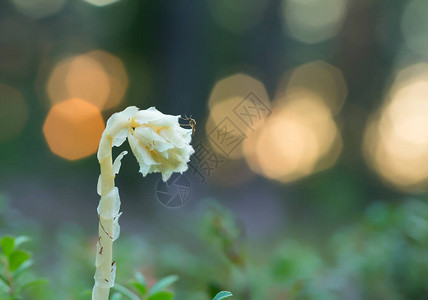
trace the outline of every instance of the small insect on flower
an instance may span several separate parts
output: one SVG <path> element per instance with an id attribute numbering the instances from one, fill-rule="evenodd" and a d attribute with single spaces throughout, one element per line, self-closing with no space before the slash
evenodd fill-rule
<path id="1" fill-rule="evenodd" d="M 187 118 L 186 114 L 184 118 L 181 118 L 186 121 L 189 121 L 188 124 L 179 124 L 182 126 L 190 126 L 192 129 L 192 135 L 193 137 L 196 131 L 196 123 L 195 119 L 192 118 L 192 116 L 188 117 Z"/>

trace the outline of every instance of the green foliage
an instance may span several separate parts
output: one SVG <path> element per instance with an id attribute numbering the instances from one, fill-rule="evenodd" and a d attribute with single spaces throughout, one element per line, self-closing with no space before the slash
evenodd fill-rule
<path id="1" fill-rule="evenodd" d="M 17 299 L 24 299 L 24 293 L 34 287 L 41 285 L 47 284 L 47 280 L 34 277 L 29 274 L 29 270 L 33 263 L 30 258 L 32 254 L 19 248 L 24 243 L 29 240 L 27 237 L 20 236 L 15 238 L 10 236 L 3 236 L 0 240 L 1 253 L 0 256 L 1 265 L 0 276 L 0 294 L 2 294 L 2 299 L 14 300 Z"/>
<path id="2" fill-rule="evenodd" d="M 149 296 L 151 296 L 161 291 L 166 288 L 170 285 L 178 280 L 178 276 L 174 275 L 173 275 L 163 278 L 160 280 L 155 284 L 153 286 L 150 291 Z"/>
<path id="3" fill-rule="evenodd" d="M 220 300 L 228 298 L 233 296 L 232 293 L 231 293 L 227 291 L 222 291 L 218 293 L 213 299 L 214 300 Z"/>
<path id="4" fill-rule="evenodd" d="M 109 298 L 112 300 L 122 300 L 123 298 L 123 296 L 119 293 L 113 293 L 113 295 Z"/>
<path id="5" fill-rule="evenodd" d="M 145 278 L 140 272 L 136 272 L 133 279 L 129 281 L 129 287 L 118 284 L 116 284 L 113 288 L 116 292 L 112 294 L 111 300 L 120 300 L 124 299 L 139 300 L 172 300 L 174 297 L 174 293 L 166 289 L 179 279 L 177 275 L 172 275 L 165 277 L 161 279 L 152 286 L 151 289 L 148 289 Z M 222 291 L 217 293 L 213 300 L 220 300 L 232 297 L 232 293 L 226 291 Z"/>
<path id="6" fill-rule="evenodd" d="M 428 299 L 428 287 L 425 282 L 428 277 L 428 261 L 427 257 L 428 249 L 428 203 L 410 199 L 402 202 L 399 206 L 382 202 L 374 203 L 367 209 L 361 222 L 347 228 L 335 235 L 334 240 L 334 246 L 337 252 L 337 264 L 334 270 L 336 277 L 341 279 L 344 284 L 349 284 L 355 292 L 361 294 L 364 299 Z"/>
<path id="7" fill-rule="evenodd" d="M 147 292 L 147 285 L 146 281 L 144 277 L 140 272 L 136 272 L 135 275 L 135 280 L 131 280 L 130 283 L 130 285 L 134 287 L 140 294 L 142 297 L 146 296 Z"/>
<path id="8" fill-rule="evenodd" d="M 211 204 L 211 207 L 204 217 L 202 228 L 204 237 L 211 243 L 219 247 L 230 262 L 238 266 L 242 266 L 245 261 L 245 257 L 241 240 L 243 236 L 243 231 L 241 226 L 231 212 L 219 204 Z"/>
<path id="9" fill-rule="evenodd" d="M 174 294 L 166 289 L 178 280 L 178 276 L 174 275 L 168 276 L 161 279 L 156 283 L 152 286 L 150 290 L 148 289 L 146 281 L 142 273 L 136 272 L 134 276 L 135 278 L 129 281 L 129 287 L 124 286 L 116 283 L 113 289 L 117 291 L 117 293 L 113 294 L 114 299 L 123 299 L 120 297 L 125 296 L 125 299 L 138 300 L 170 300 L 174 298 Z"/>
<path id="10" fill-rule="evenodd" d="M 311 242 L 299 236 L 282 235 L 276 239 L 260 243 L 244 239 L 242 227 L 235 216 L 224 207 L 215 205 L 203 215 L 202 235 L 206 242 L 197 241 L 190 233 L 191 247 L 187 242 L 155 244 L 152 239 L 147 240 L 140 236 L 124 235 L 115 248 L 115 258 L 119 265 L 120 277 L 132 274 L 136 267 L 144 271 L 146 278 L 140 273 L 136 272 L 131 280 L 116 283 L 111 293 L 111 300 L 166 300 L 170 299 L 207 300 L 222 296 L 232 297 L 229 293 L 219 291 L 232 290 L 236 299 L 340 300 L 352 295 L 359 299 L 423 300 L 428 298 L 427 280 L 428 272 L 428 203 L 408 198 L 400 203 L 379 202 L 370 204 L 359 218 L 339 227 L 327 235 L 321 248 L 318 240 Z M 0 280 L 0 299 L 14 300 L 19 299 L 34 300 L 65 299 L 88 300 L 91 296 L 90 288 L 93 282 L 93 245 L 96 241 L 94 236 L 90 237 L 79 227 L 73 225 L 60 228 L 54 240 L 59 243 L 48 245 L 53 249 L 42 252 L 55 255 L 54 261 L 50 255 L 44 260 L 49 263 L 55 261 L 56 268 L 48 269 L 43 261 L 36 266 L 46 267 L 55 285 L 44 288 L 33 288 L 46 281 L 35 278 L 31 273 L 32 259 L 24 247 L 28 238 L 3 236 L 0 240 L 1 259 Z M 168 276 L 154 283 L 153 273 L 168 274 L 168 271 L 179 276 Z M 15 295 L 11 296 L 7 272 L 12 275 Z M 171 291 L 170 287 L 177 279 L 180 275 L 181 281 Z M 229 248 L 236 249 L 236 255 L 230 256 Z M 242 264 L 235 261 L 236 256 L 242 258 Z"/>
<path id="11" fill-rule="evenodd" d="M 2 249 L 3 253 L 6 257 L 9 257 L 12 252 L 14 248 L 15 240 L 14 238 L 8 236 L 4 236 L 0 241 L 0 245 Z"/>
<path id="12" fill-rule="evenodd" d="M 289 240 L 277 248 L 272 257 L 271 268 L 273 278 L 278 281 L 287 282 L 310 278 L 312 276 L 322 269 L 323 265 L 322 260 L 313 249 L 303 246 L 297 242 L 292 240 Z"/>
<path id="13" fill-rule="evenodd" d="M 160 291 L 148 297 L 147 300 L 170 300 L 174 297 L 173 293 L 166 291 Z"/>

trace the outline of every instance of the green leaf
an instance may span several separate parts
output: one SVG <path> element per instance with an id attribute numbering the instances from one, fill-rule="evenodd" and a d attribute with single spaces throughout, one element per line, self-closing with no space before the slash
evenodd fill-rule
<path id="1" fill-rule="evenodd" d="M 143 274 L 139 272 L 135 272 L 135 274 L 134 275 L 137 282 L 145 286 L 147 286 L 146 281 Z"/>
<path id="2" fill-rule="evenodd" d="M 122 295 L 118 293 L 114 293 L 110 299 L 111 300 L 121 300 L 123 299 Z"/>
<path id="3" fill-rule="evenodd" d="M 28 252 L 21 250 L 16 250 L 10 255 L 9 262 L 9 267 L 10 271 L 14 272 L 16 270 L 25 262 L 30 258 L 30 254 Z"/>
<path id="4" fill-rule="evenodd" d="M 143 297 L 146 295 L 147 291 L 147 286 L 146 281 L 144 277 L 140 272 L 136 272 L 135 275 L 134 274 L 136 280 L 131 281 L 130 283 Z"/>
<path id="5" fill-rule="evenodd" d="M 80 293 L 82 296 L 91 296 L 92 294 L 92 290 L 88 289 L 87 289 Z"/>
<path id="6" fill-rule="evenodd" d="M 130 284 L 131 285 L 144 297 L 145 296 L 147 291 L 146 287 L 138 282 L 134 281 L 131 281 Z"/>
<path id="7" fill-rule="evenodd" d="M 5 276 L 0 276 L 1 280 L 0 278 L 0 291 L 2 291 L 7 294 L 10 293 L 10 289 L 8 281 L 3 277 Z"/>
<path id="8" fill-rule="evenodd" d="M 233 296 L 232 293 L 231 293 L 227 291 L 222 291 L 218 293 L 213 299 L 214 300 L 220 300 L 225 299 L 229 297 Z"/>
<path id="9" fill-rule="evenodd" d="M 173 299 L 174 296 L 173 293 L 172 293 L 168 291 L 160 291 L 160 292 L 153 294 L 149 297 L 148 296 L 147 300 L 169 300 Z"/>
<path id="10" fill-rule="evenodd" d="M 23 263 L 22 264 L 17 270 L 13 272 L 13 276 L 15 280 L 29 268 L 33 265 L 33 261 L 30 259 L 29 259 Z"/>
<path id="11" fill-rule="evenodd" d="M 132 300 L 140 300 L 140 298 L 134 292 L 127 288 L 119 284 L 115 283 L 114 287 L 112 288 L 119 292 L 123 294 L 125 296 Z"/>
<path id="12" fill-rule="evenodd" d="M 17 248 L 24 243 L 30 241 L 31 239 L 30 237 L 24 236 L 19 236 L 15 238 L 15 248 Z"/>
<path id="13" fill-rule="evenodd" d="M 1 281 L 8 285 L 9 284 L 7 279 L 4 275 L 0 273 L 0 281 Z"/>
<path id="14" fill-rule="evenodd" d="M 3 236 L 0 241 L 0 245 L 6 257 L 9 257 L 12 252 L 13 252 L 15 245 L 15 240 L 13 237 L 7 236 Z"/>
<path id="15" fill-rule="evenodd" d="M 161 280 L 160 280 L 155 284 L 153 286 L 150 291 L 149 296 L 150 296 L 164 289 L 173 283 L 178 280 L 179 277 L 176 275 L 173 275 L 162 278 Z"/>
<path id="16" fill-rule="evenodd" d="M 35 287 L 41 285 L 45 285 L 49 283 L 47 279 L 34 279 L 36 280 L 32 280 L 25 283 L 18 289 L 17 290 L 18 292 L 26 289 Z"/>

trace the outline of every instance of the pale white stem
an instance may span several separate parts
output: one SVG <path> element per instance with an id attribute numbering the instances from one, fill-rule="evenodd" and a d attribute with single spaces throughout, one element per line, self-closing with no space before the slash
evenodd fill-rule
<path id="1" fill-rule="evenodd" d="M 141 110 L 132 106 L 111 116 L 101 138 L 97 156 L 100 164 L 101 172 L 97 188 L 101 198 L 98 208 L 99 225 L 96 258 L 95 282 L 92 293 L 92 300 L 108 300 L 110 288 L 113 287 L 116 267 L 113 262 L 113 242 L 118 238 L 120 230 L 118 222 L 120 215 L 120 202 L 119 193 L 114 181 L 115 175 L 119 172 L 121 159 L 127 152 L 122 152 L 113 163 L 112 156 L 112 146 L 120 146 L 127 138 L 132 151 L 140 165 L 140 171 L 144 177 L 149 173 L 161 172 L 163 181 L 167 181 L 173 172 L 183 172 L 187 170 L 187 163 L 194 151 L 190 145 L 191 137 L 191 130 L 181 128 L 178 122 L 178 116 L 164 115 L 153 107 L 146 110 Z"/>
<path id="2" fill-rule="evenodd" d="M 112 237 L 113 225 L 113 217 L 111 216 L 99 215 L 99 224 L 97 248 L 96 259 L 96 263 L 95 284 L 93 289 L 92 298 L 94 300 L 107 300 L 109 296 L 110 287 L 112 283 L 110 282 L 111 276 L 112 253 L 113 241 Z M 105 197 L 114 190 L 114 174 L 112 170 L 112 159 L 111 152 L 112 144 L 109 140 L 110 155 L 100 162 L 101 173 L 100 178 L 101 196 L 100 205 L 102 201 L 107 206 L 113 207 L 114 203 L 108 203 L 117 200 L 112 197 Z M 103 136 L 103 138 L 108 138 L 107 136 Z M 99 144 L 104 144 L 104 142 Z"/>
<path id="3" fill-rule="evenodd" d="M 109 147 L 110 151 L 109 155 L 100 161 L 101 174 L 99 180 L 99 191 L 101 198 L 98 208 L 99 225 L 97 246 L 96 259 L 95 283 L 92 294 L 92 300 L 108 300 L 110 288 L 114 285 L 115 269 L 112 265 L 113 257 L 113 242 L 118 237 L 119 233 L 118 219 L 120 215 L 119 211 L 120 207 L 120 200 L 118 190 L 115 186 L 114 179 L 119 168 L 118 163 L 113 164 L 111 152 L 112 146 L 112 139 L 107 135 L 103 135 L 100 146 Z M 120 164 L 120 160 L 126 152 L 122 152 L 117 159 Z"/>

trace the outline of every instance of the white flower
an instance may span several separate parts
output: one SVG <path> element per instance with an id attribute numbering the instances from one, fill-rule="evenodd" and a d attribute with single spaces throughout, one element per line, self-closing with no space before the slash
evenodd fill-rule
<path id="1" fill-rule="evenodd" d="M 192 130 L 180 127 L 178 120 L 180 116 L 165 115 L 152 106 L 146 110 L 140 110 L 133 106 L 127 108 L 123 111 L 112 115 L 108 121 L 98 152 L 98 158 L 100 162 L 109 156 L 111 146 L 120 146 L 127 138 L 131 148 L 140 166 L 140 171 L 144 177 L 149 173 L 160 172 L 164 181 L 168 180 L 173 172 L 184 172 L 188 168 L 187 164 L 190 159 L 190 155 L 194 153 L 192 146 L 190 145 Z M 115 173 L 119 169 L 121 156 L 115 165 Z"/>

